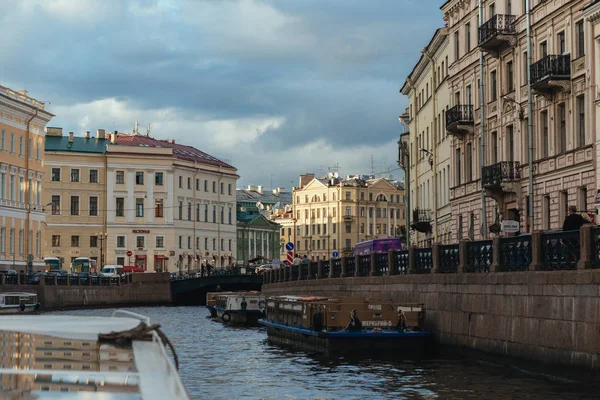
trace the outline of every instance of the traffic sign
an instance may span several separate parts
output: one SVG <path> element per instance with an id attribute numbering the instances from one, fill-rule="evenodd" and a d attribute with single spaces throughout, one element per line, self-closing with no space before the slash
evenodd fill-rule
<path id="1" fill-rule="evenodd" d="M 294 244 L 292 242 L 288 242 L 285 246 L 286 251 L 293 251 L 294 249 Z"/>
<path id="2" fill-rule="evenodd" d="M 126 253 L 128 257 L 131 257 L 132 255 L 132 251 L 127 251 L 127 253 Z"/>
<path id="3" fill-rule="evenodd" d="M 337 251 L 334 251 L 332 254 L 333 257 L 336 258 L 340 255 L 339 254 Z"/>

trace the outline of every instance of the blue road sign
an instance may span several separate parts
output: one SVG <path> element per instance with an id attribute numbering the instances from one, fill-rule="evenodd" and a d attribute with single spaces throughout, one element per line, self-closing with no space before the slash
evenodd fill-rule
<path id="1" fill-rule="evenodd" d="M 285 246 L 286 251 L 293 251 L 294 247 L 294 244 L 292 242 L 288 242 Z"/>
<path id="2" fill-rule="evenodd" d="M 334 251 L 332 254 L 333 257 L 336 258 L 340 255 L 339 254 L 337 251 Z"/>

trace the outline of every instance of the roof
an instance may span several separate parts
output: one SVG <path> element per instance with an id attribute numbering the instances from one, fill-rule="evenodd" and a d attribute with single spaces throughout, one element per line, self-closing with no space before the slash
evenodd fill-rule
<path id="1" fill-rule="evenodd" d="M 156 139 L 151 137 L 131 134 L 126 134 L 118 133 L 116 141 L 116 144 L 127 146 L 152 147 L 169 148 L 173 148 L 173 155 L 177 158 L 182 160 L 195 162 L 233 169 L 236 169 L 229 164 L 217 158 L 191 146 L 177 144 L 173 141 Z"/>
<path id="2" fill-rule="evenodd" d="M 425 54 L 422 53 L 419 59 L 406 79 L 405 82 L 400 90 L 401 94 L 408 95 L 412 86 L 411 81 L 416 81 L 419 77 L 425 68 L 429 61 L 426 58 Z M 428 52 L 435 53 L 440 46 L 443 41 L 447 39 L 446 32 L 445 28 L 437 28 L 429 42 L 425 48 Z"/>
<path id="3" fill-rule="evenodd" d="M 107 144 L 111 142 L 105 139 L 101 139 L 80 137 L 73 137 L 73 142 L 71 143 L 68 136 L 46 136 L 45 143 L 45 151 L 58 151 L 82 153 L 95 153 L 102 154 L 106 153 Z"/>
<path id="4" fill-rule="evenodd" d="M 268 205 L 275 205 L 279 202 L 281 207 L 292 203 L 292 193 L 288 192 L 279 192 L 277 195 L 272 192 L 265 192 L 261 193 L 257 191 L 252 190 L 240 189 L 236 189 L 236 198 L 237 202 L 248 202 L 254 204 L 259 201 L 263 204 Z"/>

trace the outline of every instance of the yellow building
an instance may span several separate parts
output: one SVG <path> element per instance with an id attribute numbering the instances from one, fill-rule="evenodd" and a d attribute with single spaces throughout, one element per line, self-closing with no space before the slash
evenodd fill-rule
<path id="1" fill-rule="evenodd" d="M 44 110 L 44 103 L 27 96 L 26 90 L 19 92 L 0 86 L 0 269 L 26 270 L 28 258 L 32 258 L 32 268 L 43 268 L 41 256 L 41 234 L 45 217 L 42 208 L 42 193 L 44 134 L 44 128 L 53 115 Z"/>
<path id="2" fill-rule="evenodd" d="M 285 237 L 295 244 L 295 252 L 315 260 L 330 259 L 334 251 L 341 255 L 351 255 L 355 243 L 378 238 L 401 237 L 405 222 L 404 189 L 400 183 L 388 179 L 354 175 L 348 176 L 344 179 L 340 179 L 335 175 L 330 174 L 325 178 L 315 178 L 312 173 L 300 176 L 300 186 L 293 191 L 293 213 L 295 224 L 291 237 Z"/>

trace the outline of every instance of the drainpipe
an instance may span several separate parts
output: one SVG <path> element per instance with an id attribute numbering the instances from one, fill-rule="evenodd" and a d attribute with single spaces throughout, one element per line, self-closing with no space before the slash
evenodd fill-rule
<path id="1" fill-rule="evenodd" d="M 528 199 L 530 226 L 530 232 L 534 232 L 533 199 L 533 101 L 531 85 L 531 72 L 530 68 L 532 60 L 532 53 L 531 46 L 532 42 L 531 23 L 531 19 L 530 0 L 526 0 L 526 13 L 527 35 L 527 73 L 528 95 L 528 160 L 529 178 Z"/>
<path id="2" fill-rule="evenodd" d="M 483 187 L 482 174 L 483 176 L 483 169 L 485 166 L 485 127 L 484 92 L 484 57 L 483 52 L 480 48 L 479 72 L 480 76 L 480 126 L 481 130 L 480 143 L 480 182 L 482 187 L 481 192 L 482 213 L 481 230 L 482 239 L 487 239 L 487 220 L 486 199 L 485 190 Z M 483 15 L 482 0 L 478 0 L 478 21 L 479 29 L 483 24 Z"/>
<path id="3" fill-rule="evenodd" d="M 432 170 L 433 168 L 433 200 L 434 204 L 433 211 L 434 225 L 433 238 L 433 242 L 437 244 L 438 230 L 438 224 L 437 220 L 438 216 L 437 181 L 437 149 L 436 140 L 438 132 L 437 131 L 438 124 L 434 124 L 433 131 L 433 145 L 431 150 L 433 161 Z M 433 116 L 436 117 L 436 101 L 437 87 L 435 61 L 427 49 L 423 49 L 422 52 L 429 60 L 431 65 L 433 78 L 432 91 L 432 96 Z"/>
<path id="4" fill-rule="evenodd" d="M 406 151 L 409 153 L 407 169 L 406 171 L 407 181 L 406 187 L 410 189 L 408 190 L 407 211 L 407 246 L 411 247 L 410 238 L 410 222 L 412 213 L 411 206 L 411 197 L 410 188 L 411 184 L 410 179 L 410 169 L 412 168 L 413 156 L 411 152 L 411 142 L 415 142 L 415 154 L 418 154 L 418 144 L 416 141 L 416 136 L 418 133 L 418 120 L 417 115 L 419 111 L 417 100 L 417 91 L 410 77 L 405 80 L 413 93 L 413 98 L 414 112 L 413 116 L 414 128 L 414 133 L 410 128 L 404 130 L 408 131 L 409 136 Z M 415 199 L 419 199 L 418 170 L 418 156 L 414 158 L 415 166 L 415 183 L 414 187 L 415 193 Z M 411 138 L 412 134 L 416 135 Z M 416 234 L 417 238 L 418 241 L 418 234 Z"/>
<path id="5" fill-rule="evenodd" d="M 196 223 L 196 221 L 200 218 L 198 217 L 199 209 L 197 206 L 197 197 L 196 191 L 197 183 L 197 177 L 200 171 L 196 164 L 196 161 L 194 161 L 194 166 L 196 170 L 194 174 L 194 181 L 192 182 L 193 186 L 193 197 L 194 201 L 193 205 L 194 209 L 196 215 L 193 216 L 193 237 L 194 261 L 196 264 L 196 272 L 199 269 L 197 256 L 198 250 L 197 246 Z"/>
<path id="6" fill-rule="evenodd" d="M 26 168 L 25 177 L 25 201 L 27 205 L 26 217 L 25 246 L 24 252 L 27 257 L 27 262 L 29 262 L 30 246 L 30 237 L 29 233 L 30 231 L 31 207 L 30 196 L 31 188 L 29 185 L 29 173 L 30 167 L 29 163 L 30 155 L 30 148 L 29 144 L 30 136 L 30 125 L 33 119 L 37 118 L 38 112 L 37 107 L 34 107 L 34 114 L 27 122 L 25 146 L 26 146 L 25 157 L 25 164 Z"/>
<path id="7" fill-rule="evenodd" d="M 105 143 L 104 152 L 104 186 L 103 190 L 104 194 L 104 213 L 103 223 L 102 238 L 107 238 L 107 215 L 108 205 L 107 207 L 108 199 L 108 194 L 107 192 L 108 188 L 107 184 L 108 170 L 108 152 L 107 148 L 108 144 Z M 106 254 L 108 249 L 108 240 L 102 250 L 101 248 L 101 260 L 103 259 L 105 263 L 107 260 Z M 117 135 L 116 130 L 112 135 Z M 100 268 L 104 268 L 103 264 Z M 101 239 L 101 242 L 105 239 Z M 116 138 L 115 141 L 116 144 Z"/>

